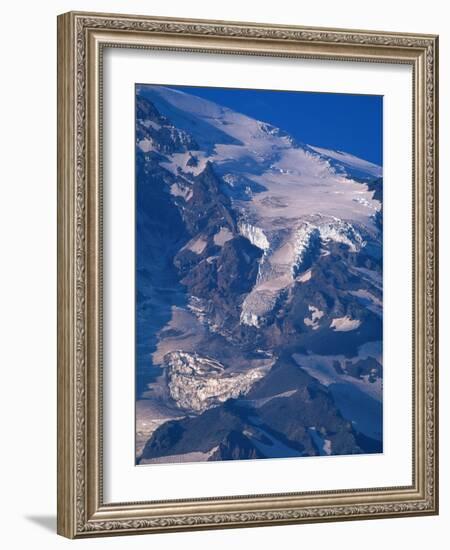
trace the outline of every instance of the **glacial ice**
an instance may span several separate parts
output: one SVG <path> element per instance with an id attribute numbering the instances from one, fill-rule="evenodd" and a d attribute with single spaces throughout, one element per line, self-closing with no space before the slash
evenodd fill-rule
<path id="1" fill-rule="evenodd" d="M 238 227 L 241 235 L 248 239 L 251 243 L 266 252 L 270 247 L 269 241 L 261 228 L 252 225 L 244 222 L 240 222 Z"/>
<path id="2" fill-rule="evenodd" d="M 281 292 L 296 281 L 297 275 L 308 268 L 313 255 L 320 251 L 320 245 L 324 246 L 331 241 L 341 243 L 347 246 L 351 252 L 356 252 L 364 246 L 365 242 L 360 233 L 351 223 L 332 217 L 316 215 L 310 221 L 302 220 L 294 228 L 288 231 L 284 228 L 277 233 L 273 231 L 270 236 L 272 243 L 260 229 L 245 223 L 247 234 L 264 248 L 265 252 L 260 261 L 258 278 L 254 287 L 243 302 L 240 320 L 242 324 L 258 327 L 262 324 L 264 317 L 270 314 L 277 302 Z M 310 279 L 311 272 L 300 282 L 305 282 Z M 312 328 L 319 328 L 316 324 Z M 262 235 L 264 239 L 258 238 Z"/>
<path id="3" fill-rule="evenodd" d="M 221 363 L 210 358 L 200 356 L 199 354 L 180 351 L 175 351 L 167 354 L 164 359 L 167 370 L 167 376 L 169 392 L 171 397 L 179 408 L 200 412 L 231 398 L 236 398 L 247 393 L 255 382 L 267 374 L 268 366 L 258 367 L 241 372 L 229 373 Z"/>

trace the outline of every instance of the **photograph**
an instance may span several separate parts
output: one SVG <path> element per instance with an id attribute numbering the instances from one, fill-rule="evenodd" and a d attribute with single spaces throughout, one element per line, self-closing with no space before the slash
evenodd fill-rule
<path id="1" fill-rule="evenodd" d="M 138 83 L 135 88 L 135 362 L 136 384 L 136 465 L 215 461 L 270 459 L 383 453 L 383 96 L 374 95 L 184 86 Z"/>

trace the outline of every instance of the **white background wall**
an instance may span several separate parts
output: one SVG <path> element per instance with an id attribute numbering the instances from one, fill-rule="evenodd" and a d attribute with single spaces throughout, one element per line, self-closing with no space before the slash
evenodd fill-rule
<path id="1" fill-rule="evenodd" d="M 154 2 L 99 0 L 48 0 L 41 2 L 11 0 L 2 5 L 1 32 L 0 134 L 1 138 L 0 185 L 0 349 L 2 381 L 0 385 L 1 429 L 0 477 L 1 539 L 3 548 L 62 548 L 74 543 L 85 547 L 156 548 L 160 550 L 176 548 L 269 548 L 286 546 L 346 549 L 400 546 L 412 550 L 428 546 L 439 548 L 445 547 L 445 535 L 450 533 L 450 459 L 449 444 L 450 390 L 448 330 L 449 278 L 450 190 L 450 170 L 446 160 L 450 146 L 450 81 L 447 69 L 450 50 L 449 19 L 443 2 L 438 0 L 399 2 L 384 0 L 369 3 L 356 0 L 305 2 L 278 0 L 274 2 L 231 0 L 216 3 L 197 0 Z M 441 515 L 437 517 L 370 521 L 132 537 L 70 542 L 54 534 L 56 507 L 56 136 L 56 14 L 75 9 L 82 10 L 221 19 L 399 31 L 440 33 L 441 80 L 441 292 Z"/>

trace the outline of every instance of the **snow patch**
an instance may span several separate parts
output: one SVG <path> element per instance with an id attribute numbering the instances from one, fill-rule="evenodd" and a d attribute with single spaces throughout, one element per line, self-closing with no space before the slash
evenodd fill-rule
<path id="1" fill-rule="evenodd" d="M 301 283 L 305 283 L 311 280 L 312 274 L 312 270 L 310 269 L 297 276 L 296 279 L 296 281 Z"/>
<path id="2" fill-rule="evenodd" d="M 148 119 L 142 120 L 143 127 L 150 128 L 150 127 L 156 130 L 160 130 L 161 129 L 161 125 L 155 122 Z"/>
<path id="3" fill-rule="evenodd" d="M 205 238 L 202 236 L 200 236 L 190 240 L 183 248 L 191 251 L 198 255 L 202 253 L 206 247 L 207 246 L 207 242 Z"/>
<path id="4" fill-rule="evenodd" d="M 154 145 L 152 140 L 148 138 L 144 138 L 138 142 L 138 147 L 145 153 L 147 153 L 151 151 L 155 151 L 156 149 Z"/>
<path id="5" fill-rule="evenodd" d="M 349 316 L 343 316 L 345 317 L 337 318 L 333 319 L 329 327 L 332 328 L 337 332 L 346 332 L 351 331 L 357 329 L 361 324 L 361 320 L 353 319 Z"/>
<path id="6" fill-rule="evenodd" d="M 319 322 L 325 313 L 314 306 L 310 305 L 309 304 L 308 308 L 311 313 L 311 317 L 310 318 L 306 317 L 304 319 L 304 325 L 312 327 L 313 330 L 317 330 L 319 327 Z"/>
<path id="7" fill-rule="evenodd" d="M 173 183 L 170 188 L 170 192 L 172 196 L 184 198 L 186 202 L 187 201 L 192 197 L 192 189 L 186 186 L 182 186 L 178 183 Z"/>
<path id="8" fill-rule="evenodd" d="M 214 243 L 218 246 L 223 246 L 225 243 L 233 238 L 233 236 L 230 230 L 226 227 L 221 227 L 219 231 L 214 235 L 213 239 Z"/>
<path id="9" fill-rule="evenodd" d="M 204 170 L 209 157 L 200 151 L 185 151 L 187 152 L 174 153 L 170 155 L 165 155 L 168 161 L 163 161 L 159 164 L 174 175 L 178 176 L 180 174 L 195 176 L 202 172 Z M 194 154 L 197 159 L 197 165 L 191 165 L 188 164 L 191 154 Z"/>

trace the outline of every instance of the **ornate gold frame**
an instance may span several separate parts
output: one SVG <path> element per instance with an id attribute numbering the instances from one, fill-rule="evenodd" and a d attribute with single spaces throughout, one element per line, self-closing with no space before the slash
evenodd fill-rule
<path id="1" fill-rule="evenodd" d="M 91 536 L 265 525 L 434 514 L 438 512 L 437 379 L 437 146 L 438 40 L 437 36 L 243 23 L 71 12 L 58 17 L 58 533 L 70 538 Z M 413 196 L 414 304 L 413 387 L 414 405 L 413 432 L 413 482 L 412 486 L 368 489 L 175 501 L 103 504 L 102 494 L 102 185 L 101 120 L 102 50 L 105 46 L 328 59 L 411 64 L 413 68 L 414 167 Z"/>

